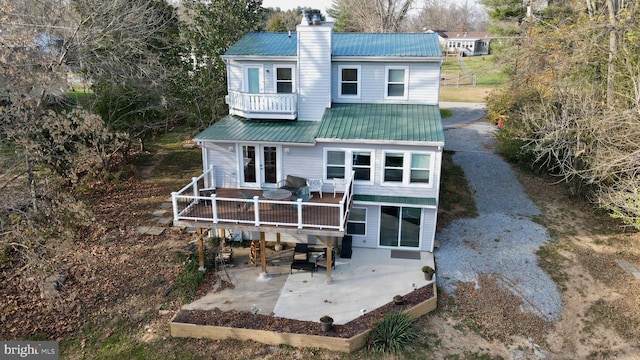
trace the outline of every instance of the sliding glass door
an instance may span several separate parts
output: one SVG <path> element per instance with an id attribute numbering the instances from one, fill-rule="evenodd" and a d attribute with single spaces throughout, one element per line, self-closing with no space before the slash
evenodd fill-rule
<path id="1" fill-rule="evenodd" d="M 422 210 L 419 208 L 388 206 L 381 206 L 380 221 L 380 229 L 379 246 L 384 247 L 411 248 L 418 248 L 420 245 L 420 240 L 421 218 Z"/>

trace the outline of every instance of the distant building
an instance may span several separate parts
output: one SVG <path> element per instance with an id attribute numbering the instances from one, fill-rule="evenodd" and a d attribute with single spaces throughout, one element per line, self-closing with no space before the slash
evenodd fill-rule
<path id="1" fill-rule="evenodd" d="M 468 32 L 460 31 L 456 32 L 448 31 L 434 30 L 430 32 L 438 34 L 440 44 L 444 54 L 448 56 L 453 55 L 471 56 L 486 55 L 490 54 L 490 46 L 491 38 L 489 32 Z"/>

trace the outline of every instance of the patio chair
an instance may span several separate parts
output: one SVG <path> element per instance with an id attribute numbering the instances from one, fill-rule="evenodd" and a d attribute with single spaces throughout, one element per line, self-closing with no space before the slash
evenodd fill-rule
<path id="1" fill-rule="evenodd" d="M 279 188 L 291 191 L 295 196 L 299 190 L 306 185 L 307 179 L 291 175 L 287 175 L 285 180 L 278 182 L 276 187 Z"/>
<path id="2" fill-rule="evenodd" d="M 336 197 L 336 193 L 339 192 L 340 192 L 344 193 L 346 190 L 346 180 L 343 178 L 333 178 L 334 195 L 334 199 Z"/>
<path id="3" fill-rule="evenodd" d="M 323 181 L 320 179 L 308 179 L 307 182 L 306 182 L 310 192 L 314 192 L 315 191 L 319 193 L 320 198 L 322 198 L 322 189 Z"/>
<path id="4" fill-rule="evenodd" d="M 296 243 L 293 254 L 293 260 L 294 262 L 299 261 L 303 261 L 307 262 L 309 260 L 308 245 L 306 244 L 300 243 Z"/>
<path id="5" fill-rule="evenodd" d="M 293 273 L 293 269 L 310 271 L 312 277 L 315 270 L 315 264 L 309 261 L 309 257 L 308 246 L 307 244 L 297 243 L 294 249 L 293 258 L 290 269 L 290 274 Z"/>

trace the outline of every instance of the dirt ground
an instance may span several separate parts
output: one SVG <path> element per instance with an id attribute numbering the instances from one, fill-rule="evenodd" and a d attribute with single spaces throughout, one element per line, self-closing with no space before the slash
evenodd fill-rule
<path id="1" fill-rule="evenodd" d="M 186 265 L 184 255 L 193 251 L 192 235 L 180 230 L 168 228 L 159 236 L 138 234 L 136 226 L 153 224 L 152 215 L 185 180 L 153 177 L 148 166 L 138 172 L 140 179 L 133 178 L 114 187 L 98 189 L 94 195 L 92 225 L 80 230 L 74 239 L 63 239 L 49 251 L 56 261 L 49 274 L 65 275 L 64 285 L 52 295 L 43 293 L 42 278 L 11 275 L 17 269 L 2 268 L 3 287 L 0 291 L 0 339 L 51 339 L 60 341 L 63 358 L 75 359 L 118 358 L 211 358 L 244 359 L 368 359 L 373 355 L 364 351 L 353 354 L 341 354 L 309 348 L 299 349 L 264 345 L 252 342 L 175 339 L 169 336 L 167 323 L 183 303 L 175 290 L 175 281 Z M 439 308 L 416 322 L 424 333 L 415 353 L 375 357 L 394 359 L 414 358 L 419 359 L 640 359 L 640 281 L 619 267 L 614 261 L 621 258 L 640 268 L 640 235 L 621 226 L 579 199 L 567 196 L 561 184 L 523 172 L 520 180 L 544 214 L 537 220 L 548 228 L 555 240 L 539 252 L 539 263 L 557 283 L 563 295 L 564 307 L 561 320 L 550 324 L 522 313 L 515 299 L 496 285 L 490 274 L 482 274 L 479 288 L 462 284 L 456 294 L 439 294 Z M 216 274 L 209 273 L 199 292 L 208 291 L 215 281 Z"/>

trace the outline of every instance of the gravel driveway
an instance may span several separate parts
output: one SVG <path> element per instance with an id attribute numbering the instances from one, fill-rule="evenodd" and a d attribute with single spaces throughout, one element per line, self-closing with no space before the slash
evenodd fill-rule
<path id="1" fill-rule="evenodd" d="M 561 296 L 555 284 L 545 272 L 537 266 L 536 250 L 542 245 L 551 240 L 546 228 L 532 221 L 532 217 L 539 215 L 540 211 L 525 193 L 510 165 L 494 153 L 493 126 L 481 120 L 484 116 L 482 104 L 441 103 L 441 107 L 451 109 L 455 116 L 443 120 L 445 128 L 445 150 L 454 151 L 453 161 L 463 169 L 474 194 L 479 215 L 476 219 L 458 219 L 435 235 L 441 247 L 436 251 L 438 282 L 448 292 L 452 293 L 458 281 L 478 283 L 478 273 L 495 274 L 503 285 L 524 301 L 522 307 L 548 320 L 558 320 L 562 307 Z"/>

